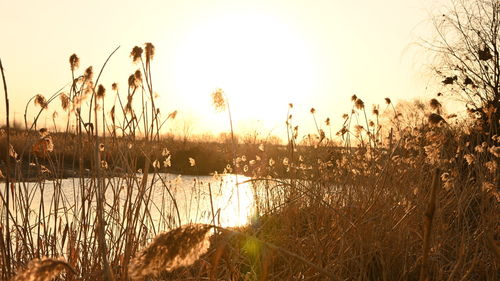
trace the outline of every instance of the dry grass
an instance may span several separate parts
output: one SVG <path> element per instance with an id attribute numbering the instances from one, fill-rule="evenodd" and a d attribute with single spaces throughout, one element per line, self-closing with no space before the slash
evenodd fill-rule
<path id="1" fill-rule="evenodd" d="M 370 113 L 363 101 L 354 95 L 352 112 L 345 115 L 343 127 L 332 129 L 331 121 L 319 122 L 317 110 L 310 110 L 318 131 L 298 140 L 298 122 L 292 119 L 293 104 L 289 108 L 287 146 L 260 145 L 256 143 L 213 149 L 224 155 L 217 164 L 208 162 L 205 166 L 226 165 L 227 159 L 236 158 L 225 172 L 238 170 L 252 176 L 258 215 L 250 225 L 237 229 L 224 229 L 216 225 L 215 235 L 208 238 L 212 226 L 190 225 L 182 227 L 176 201 L 160 173 L 169 166 L 184 161 L 185 169 L 196 169 L 207 155 L 194 149 L 174 160 L 180 150 L 165 150 L 173 144 L 162 137 L 162 127 L 173 115 L 162 115 L 155 104 L 151 70 L 154 47 L 147 43 L 145 52 L 137 46 L 130 55 L 140 70 L 131 75 L 124 93 L 115 86 L 105 94 L 116 96 L 116 104 L 105 104 L 104 92 L 91 68 L 77 75 L 79 58 L 74 54 L 70 59 L 73 81 L 69 91 L 63 96 L 58 92 L 49 98 L 33 97 L 39 112 L 46 110 L 60 95 L 67 111 L 60 115 L 67 123 L 66 130 L 59 133 L 35 130 L 37 121 L 12 136 L 13 154 L 2 134 L 2 157 L 13 167 L 7 176 L 3 165 L 0 170 L 13 183 L 0 191 L 0 280 L 31 280 L 24 277 L 40 270 L 45 273 L 38 280 L 126 280 L 134 279 L 165 280 L 498 280 L 500 265 L 499 255 L 500 227 L 499 158 L 500 136 L 488 133 L 488 121 L 471 117 L 459 121 L 444 117 L 444 109 L 438 101 L 393 106 L 389 98 L 385 107 L 375 106 Z M 161 182 L 167 192 L 163 200 L 166 208 L 160 208 L 152 203 L 153 186 Z M 74 177 L 74 204 L 62 190 L 62 176 Z M 50 201 L 33 201 L 34 195 L 47 199 L 47 183 L 54 184 Z M 40 257 L 65 257 L 65 262 Z M 156 211 L 160 213 L 159 222 L 151 214 Z M 77 273 L 58 274 L 63 269 L 73 271 Z M 206 151 L 210 144 L 204 144 L 199 151 Z M 188 157 L 197 162 L 192 168 Z M 111 111 L 113 118 L 104 118 Z"/>
<path id="2" fill-rule="evenodd" d="M 204 225 L 188 225 L 156 236 L 154 240 L 144 249 L 135 256 L 128 267 L 130 279 L 139 280 L 149 275 L 157 275 L 165 271 L 171 271 L 177 268 L 191 265 L 203 254 L 207 251 L 210 244 L 208 239 L 211 227 Z"/>
<path id="3" fill-rule="evenodd" d="M 57 277 L 63 272 L 65 271 L 69 273 L 67 276 L 71 274 L 76 274 L 76 271 L 66 262 L 62 259 L 55 259 L 43 258 L 41 259 L 35 259 L 29 262 L 27 268 L 23 271 L 19 273 L 14 277 L 13 281 L 48 281 L 52 280 Z"/>

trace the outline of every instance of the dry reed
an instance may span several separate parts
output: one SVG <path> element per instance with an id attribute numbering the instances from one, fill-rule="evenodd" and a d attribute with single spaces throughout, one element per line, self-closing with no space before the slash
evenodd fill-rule
<path id="1" fill-rule="evenodd" d="M 41 259 L 35 259 L 30 261 L 26 269 L 15 276 L 11 281 L 49 281 L 53 280 L 57 277 L 63 272 L 77 274 L 75 270 L 72 266 L 67 263 L 64 259 L 43 258 Z"/>
<path id="2" fill-rule="evenodd" d="M 171 271 L 177 268 L 190 265 L 208 250 L 210 243 L 209 239 L 211 226 L 194 224 L 188 225 L 157 235 L 151 243 L 137 254 L 131 261 L 129 268 L 129 276 L 134 280 L 140 280 L 149 275 L 156 275 L 164 271 Z"/>

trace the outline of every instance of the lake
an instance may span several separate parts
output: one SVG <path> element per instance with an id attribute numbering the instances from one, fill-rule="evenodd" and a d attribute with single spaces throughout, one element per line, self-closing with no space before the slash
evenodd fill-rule
<path id="1" fill-rule="evenodd" d="M 201 223 L 212 224 L 215 219 L 215 224 L 225 227 L 241 226 L 247 224 L 256 212 L 254 190 L 247 176 L 229 174 L 213 176 L 192 176 L 163 173 L 149 174 L 146 192 L 140 199 L 137 195 L 140 185 L 142 173 L 135 176 L 106 178 L 102 179 L 101 184 L 105 189 L 105 214 L 107 223 L 113 218 L 113 213 L 121 213 L 117 222 L 124 217 L 125 206 L 135 199 L 134 205 L 144 209 L 146 202 L 148 207 L 147 213 L 146 226 L 154 228 L 156 232 L 168 229 L 189 223 Z M 91 209 L 90 215 L 95 216 L 96 197 L 95 192 L 97 184 L 96 179 L 88 178 L 70 178 L 35 182 L 24 182 L 16 183 L 11 198 L 11 210 L 17 210 L 17 221 L 28 221 L 34 229 L 41 220 L 47 225 L 54 226 L 69 223 L 79 219 L 82 208 Z M 136 204 L 142 199 L 140 206 Z"/>

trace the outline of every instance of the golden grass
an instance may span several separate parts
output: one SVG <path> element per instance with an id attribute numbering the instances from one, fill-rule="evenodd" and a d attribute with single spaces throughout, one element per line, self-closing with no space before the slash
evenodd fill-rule
<path id="1" fill-rule="evenodd" d="M 0 165 L 0 172 L 12 183 L 0 191 L 0 280 L 9 280 L 223 280 L 497 280 L 500 267 L 500 199 L 498 171 L 500 136 L 489 129 L 487 121 L 473 116 L 457 121 L 456 117 L 443 117 L 445 110 L 438 100 L 395 105 L 386 97 L 386 107 L 376 105 L 369 115 L 365 103 L 356 96 L 352 97 L 352 111 L 344 116 L 344 122 L 335 135 L 330 121 L 317 122 L 318 110 L 311 109 L 317 131 L 300 140 L 298 136 L 299 122 L 293 119 L 291 103 L 287 117 L 288 141 L 284 146 L 256 142 L 236 145 L 233 136 L 228 144 L 172 142 L 162 136 L 162 127 L 172 114 L 162 115 L 154 102 L 150 65 L 154 55 L 154 46 L 148 42 L 144 50 L 136 46 L 131 53 L 132 60 L 141 68 L 131 75 L 125 93 L 113 86 L 116 103 L 108 106 L 101 97 L 106 93 L 90 67 L 78 75 L 79 58 L 73 54 L 70 59 L 70 67 L 74 78 L 69 93 L 58 92 L 49 98 L 34 96 L 38 116 L 60 96 L 67 125 L 63 132 L 36 131 L 37 116 L 32 126 L 12 133 L 9 143 L 3 135 L 0 139 L 1 155 L 12 166 L 10 174 Z M 242 171 L 251 177 L 258 213 L 250 225 L 236 229 L 222 229 L 214 220 L 213 225 L 184 225 L 179 215 L 177 203 L 161 173 L 182 162 L 184 171 L 196 173 L 202 165 L 221 172 Z M 61 189 L 62 177 L 69 175 L 74 178 L 73 194 L 79 195 L 72 206 Z M 162 183 L 166 191 L 163 201 L 166 207 L 161 209 L 151 202 L 154 183 Z M 32 201 L 33 194 L 47 195 L 44 185 L 48 182 L 55 184 L 51 201 Z M 161 219 L 155 222 L 152 211 L 159 211 Z M 65 261 L 40 257 L 63 257 Z M 103 118 L 111 110 L 113 119 Z M 29 190 L 27 180 L 34 181 Z M 213 227 L 215 235 L 208 238 Z M 187 149 L 173 149 L 176 145 Z M 105 197 L 111 191 L 113 198 Z"/>

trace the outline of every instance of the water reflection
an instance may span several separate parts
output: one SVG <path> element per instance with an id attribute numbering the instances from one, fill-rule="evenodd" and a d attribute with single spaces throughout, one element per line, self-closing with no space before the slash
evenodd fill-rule
<path id="1" fill-rule="evenodd" d="M 168 229 L 182 224 L 197 223 L 215 224 L 225 227 L 241 226 L 247 224 L 255 212 L 254 192 L 250 183 L 246 182 L 249 178 L 241 175 L 221 175 L 217 177 L 207 176 L 189 176 L 163 173 L 150 176 L 148 184 L 152 187 L 143 200 L 149 204 L 150 222 L 156 231 Z M 39 183 L 22 183 L 33 196 L 31 203 L 30 221 L 35 222 L 42 204 L 46 214 L 52 211 L 52 202 L 58 201 L 60 205 L 57 217 L 72 218 L 74 210 L 78 210 L 82 195 L 81 188 L 86 189 L 94 184 L 91 179 L 63 179 L 58 183 L 50 181 Z M 118 178 L 104 179 L 103 185 L 106 191 L 106 205 L 109 209 L 113 203 L 115 207 L 117 203 L 123 207 L 126 203 L 128 192 L 132 192 L 132 197 L 137 196 L 137 186 L 131 191 L 127 191 L 126 186 L 131 186 L 130 179 Z M 63 200 L 53 200 L 57 196 Z"/>

